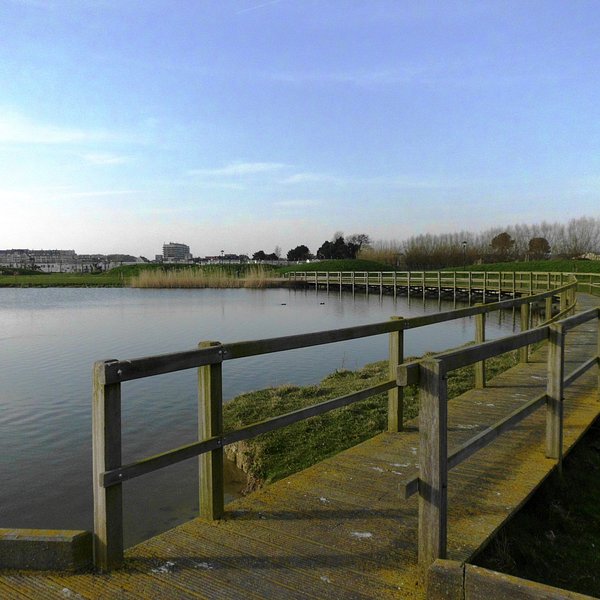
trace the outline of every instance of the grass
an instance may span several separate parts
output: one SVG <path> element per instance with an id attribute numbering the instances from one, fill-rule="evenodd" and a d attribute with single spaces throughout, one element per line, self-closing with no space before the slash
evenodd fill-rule
<path id="1" fill-rule="evenodd" d="M 384 431 L 387 424 L 387 394 L 382 394 L 351 405 L 227 447 L 228 455 L 248 474 L 252 488 L 281 479 Z M 327 377 L 318 385 L 301 387 L 289 385 L 261 390 L 238 396 L 224 406 L 224 422 L 226 430 L 231 430 L 303 407 L 309 406 L 365 388 L 387 380 L 388 363 L 384 361 L 368 365 L 357 371 L 339 370 Z M 448 386 L 450 398 L 455 397 L 474 386 L 474 367 L 467 367 L 453 372 L 449 375 Z M 489 378 L 516 364 L 516 354 L 510 353 L 489 360 L 486 364 Z M 415 418 L 418 412 L 416 387 L 412 386 L 405 389 L 405 419 Z"/>
<path id="2" fill-rule="evenodd" d="M 10 275 L 4 274 L 0 276 L 0 287 L 122 287 L 128 283 L 126 277 L 115 269 L 104 273 L 92 274 L 70 273 L 45 273 Z"/>
<path id="3" fill-rule="evenodd" d="M 271 287 L 278 284 L 273 279 L 273 273 L 271 269 L 266 269 L 261 265 L 252 265 L 248 268 L 235 270 L 221 267 L 214 268 L 206 267 L 189 267 L 181 269 L 159 269 L 143 270 L 129 279 L 129 286 L 137 288 L 240 288 L 244 287 L 258 288 Z"/>
<path id="4" fill-rule="evenodd" d="M 537 491 L 527 503 L 499 533 L 485 551 L 475 559 L 475 564 L 495 570 L 577 592 L 600 597 L 600 573 L 598 569 L 600 544 L 600 423 L 596 423 L 565 459 L 562 478 L 556 473 Z"/>
<path id="5" fill-rule="evenodd" d="M 389 271 L 393 269 L 385 263 L 370 260 L 352 259 L 333 259 L 331 260 L 325 260 L 318 262 L 296 264 L 278 268 L 278 273 L 285 273 L 295 271 L 329 271 L 333 272 L 346 271 Z"/>
<path id="6" fill-rule="evenodd" d="M 600 261 L 581 260 L 553 259 L 551 260 L 541 260 L 522 262 L 506 262 L 475 265 L 467 265 L 464 270 L 471 271 L 502 271 L 509 272 L 514 271 L 565 272 L 600 273 Z M 463 270 L 463 266 L 459 266 L 442 269 L 446 271 Z"/>

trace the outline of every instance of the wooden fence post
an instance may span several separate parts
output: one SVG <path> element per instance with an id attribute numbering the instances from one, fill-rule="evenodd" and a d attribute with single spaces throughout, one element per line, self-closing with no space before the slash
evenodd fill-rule
<path id="1" fill-rule="evenodd" d="M 419 465 L 418 563 L 425 570 L 438 558 L 446 558 L 447 532 L 447 384 L 441 361 L 433 359 L 424 359 L 420 364 Z"/>
<path id="2" fill-rule="evenodd" d="M 547 321 L 552 318 L 552 304 L 553 300 L 551 295 L 545 299 L 545 321 Z"/>
<path id="3" fill-rule="evenodd" d="M 388 391 L 388 432 L 398 432 L 402 430 L 403 426 L 403 401 L 404 389 L 397 386 Z M 389 373 L 390 379 L 395 379 L 398 365 L 404 361 L 404 330 L 390 332 L 389 339 Z M 404 317 L 390 317 L 395 321 L 401 321 Z"/>
<path id="4" fill-rule="evenodd" d="M 485 327 L 486 317 L 485 313 L 475 315 L 476 320 L 475 343 L 478 344 L 485 341 Z M 475 389 L 481 389 L 485 388 L 485 361 L 480 361 L 475 363 L 474 367 L 475 371 Z M 480 303 L 475 306 L 482 306 Z"/>
<path id="5" fill-rule="evenodd" d="M 198 368 L 198 433 L 200 441 L 223 434 L 222 401 L 222 363 L 203 366 Z M 221 518 L 224 512 L 224 479 L 223 448 L 220 447 L 199 456 L 199 496 L 200 516 L 207 519 L 213 520 Z M 199 344 L 200 348 L 220 346 L 220 342 L 205 341 Z"/>
<path id="6" fill-rule="evenodd" d="M 521 331 L 525 331 L 529 329 L 530 315 L 530 307 L 529 302 L 525 302 L 525 303 L 521 305 L 520 322 Z M 522 363 L 527 363 L 529 356 L 529 346 L 525 345 L 519 349 L 519 361 Z"/>
<path id="7" fill-rule="evenodd" d="M 551 324 L 549 328 L 547 373 L 546 412 L 546 456 L 558 460 L 559 466 L 562 461 L 563 423 L 564 359 L 565 333 L 561 324 Z"/>
<path id="8" fill-rule="evenodd" d="M 94 563 L 97 569 L 105 571 L 120 567 L 123 562 L 123 524 L 122 501 L 122 483 L 103 488 L 100 481 L 100 475 L 107 471 L 121 466 L 121 383 L 105 384 L 105 365 L 112 361 L 99 361 L 94 364 L 93 373 L 93 405 L 92 410 L 93 434 L 93 481 L 94 503 Z"/>

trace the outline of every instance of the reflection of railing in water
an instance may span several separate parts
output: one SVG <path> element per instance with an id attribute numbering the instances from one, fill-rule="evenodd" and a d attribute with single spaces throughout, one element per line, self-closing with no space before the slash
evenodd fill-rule
<path id="1" fill-rule="evenodd" d="M 476 293 L 481 294 L 484 303 L 489 295 L 510 295 L 514 297 L 521 294 L 532 294 L 542 290 L 559 287 L 576 277 L 579 291 L 600 295 L 600 274 L 590 273 L 518 272 L 466 271 L 396 271 L 384 272 L 296 271 L 285 274 L 286 278 L 292 281 L 301 282 L 317 287 L 322 286 L 329 290 L 330 286 L 336 286 L 340 289 L 363 290 L 368 294 L 370 290 L 378 290 L 381 294 L 386 288 L 395 295 L 400 291 L 409 294 L 422 294 L 424 298 L 427 292 L 440 296 L 444 293 L 451 293 L 455 298 L 460 294 L 472 295 Z"/>
<path id="2" fill-rule="evenodd" d="M 130 360 L 109 360 L 97 362 L 94 366 L 93 427 L 95 563 L 98 568 L 105 570 L 121 565 L 123 557 L 122 485 L 125 481 L 196 456 L 200 456 L 200 515 L 210 519 L 220 518 L 224 513 L 223 447 L 388 391 L 388 431 L 402 430 L 403 414 L 403 390 L 396 383 L 396 369 L 404 360 L 404 330 L 472 316 L 477 317 L 476 342 L 485 342 L 485 316 L 494 311 L 509 308 L 521 308 L 521 330 L 528 330 L 531 320 L 530 304 L 544 300 L 546 321 L 556 320 L 574 308 L 576 280 L 568 276 L 561 286 L 543 292 L 491 304 L 472 306 L 447 312 L 410 318 L 393 317 L 390 321 L 355 327 L 275 338 L 225 344 L 218 342 L 202 342 L 199 349 Z M 222 362 L 228 360 L 319 345 L 383 334 L 390 335 L 389 379 L 381 384 L 225 433 L 222 420 Z M 199 441 L 128 465 L 123 465 L 121 459 L 121 384 L 127 381 L 192 368 L 199 368 Z M 476 362 L 476 386 L 485 387 L 484 357 Z M 559 314 L 552 317 L 552 301 L 556 295 L 560 300 Z M 527 361 L 527 345 L 520 356 L 522 361 Z M 548 279 L 552 283 L 560 279 Z"/>
<path id="3" fill-rule="evenodd" d="M 565 377 L 564 370 L 565 336 L 574 327 L 592 320 L 600 321 L 600 309 L 594 308 L 583 313 L 505 338 L 439 354 L 433 357 L 398 366 L 398 384 L 402 386 L 418 384 L 420 397 L 419 416 L 419 475 L 404 484 L 404 498 L 419 494 L 418 554 L 420 564 L 427 568 L 436 559 L 446 557 L 447 521 L 447 494 L 448 472 L 517 424 L 545 403 L 547 408 L 546 419 L 546 457 L 556 459 L 560 468 L 563 450 L 563 393 L 565 388 L 594 366 L 600 366 L 600 346 L 594 355 Z M 520 349 L 526 357 L 526 346 L 546 340 L 549 342 L 547 365 L 548 378 L 546 392 L 528 402 L 495 424 L 463 444 L 449 456 L 447 448 L 447 392 L 446 377 L 450 371 L 473 364 L 480 364 L 484 360 L 512 350 Z"/>

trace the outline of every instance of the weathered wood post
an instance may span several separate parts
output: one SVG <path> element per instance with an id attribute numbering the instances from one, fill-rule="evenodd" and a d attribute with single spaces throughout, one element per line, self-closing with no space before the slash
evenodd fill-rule
<path id="1" fill-rule="evenodd" d="M 438 295 L 438 299 L 441 299 L 441 286 L 442 288 L 441 281 L 441 274 L 439 270 L 437 273 L 437 279 Z"/>
<path id="2" fill-rule="evenodd" d="M 529 302 L 526 302 L 521 305 L 520 314 L 520 325 L 521 331 L 525 331 L 529 329 L 530 317 L 530 306 Z M 527 363 L 529 358 L 529 346 L 525 345 L 519 349 L 519 361 L 522 363 Z"/>
<path id="3" fill-rule="evenodd" d="M 402 430 L 403 426 L 403 402 L 404 388 L 397 386 L 388 391 L 388 432 L 398 432 Z M 400 330 L 389 333 L 389 373 L 390 379 L 396 379 L 397 368 L 404 360 L 404 332 L 401 328 Z M 404 317 L 394 316 L 390 320 L 397 321 L 402 321 Z"/>
<path id="4" fill-rule="evenodd" d="M 549 326 L 547 371 L 546 414 L 546 457 L 557 459 L 560 467 L 562 460 L 563 432 L 564 357 L 565 339 L 565 333 L 562 324 L 553 324 Z"/>
<path id="5" fill-rule="evenodd" d="M 395 300 L 397 296 L 397 273 L 394 269 L 393 274 L 393 296 Z"/>
<path id="6" fill-rule="evenodd" d="M 411 273 L 409 270 L 407 273 L 407 297 L 410 302 L 411 281 Z"/>
<path id="7" fill-rule="evenodd" d="M 222 435 L 223 431 L 222 402 L 222 363 L 202 366 L 198 368 L 198 435 L 200 440 Z M 220 447 L 199 456 L 199 496 L 200 516 L 206 519 L 213 520 L 221 518 L 224 513 L 224 465 L 223 448 Z M 199 348 L 205 348 L 221 346 L 221 342 L 205 341 L 199 344 Z"/>
<path id="8" fill-rule="evenodd" d="M 513 270 L 512 275 L 512 295 L 513 299 L 516 298 L 516 274 Z"/>
<path id="9" fill-rule="evenodd" d="M 353 270 L 351 273 L 351 283 L 352 293 L 354 296 L 355 292 L 355 273 Z"/>
<path id="10" fill-rule="evenodd" d="M 486 270 L 484 273 L 483 292 L 482 300 L 485 305 L 486 299 L 487 290 L 488 282 L 488 273 Z"/>
<path id="11" fill-rule="evenodd" d="M 533 293 L 533 276 L 532 272 L 529 272 L 528 283 L 528 291 L 529 295 L 532 295 Z"/>
<path id="12" fill-rule="evenodd" d="M 474 364 L 475 374 L 475 389 L 481 389 L 485 388 L 486 381 L 485 374 L 485 361 L 479 361 Z M 479 344 L 485 341 L 485 329 L 486 313 L 476 314 L 476 320 L 475 343 Z M 481 304 L 476 304 L 476 306 L 484 306 Z"/>
<path id="13" fill-rule="evenodd" d="M 551 320 L 552 316 L 552 306 L 553 300 L 552 296 L 550 296 L 545 299 L 545 321 Z"/>
<path id="14" fill-rule="evenodd" d="M 97 361 L 93 368 L 93 405 L 92 409 L 93 437 L 93 483 L 94 505 L 94 563 L 96 568 L 102 571 L 106 571 L 120 567 L 123 562 L 123 532 L 122 487 L 120 483 L 107 487 L 102 486 L 100 479 L 101 474 L 121 466 L 121 383 L 105 384 L 106 365 L 113 361 Z"/>
<path id="15" fill-rule="evenodd" d="M 419 465 L 418 563 L 425 570 L 438 558 L 446 558 L 447 534 L 447 382 L 441 361 L 433 359 L 426 359 L 420 362 Z"/>

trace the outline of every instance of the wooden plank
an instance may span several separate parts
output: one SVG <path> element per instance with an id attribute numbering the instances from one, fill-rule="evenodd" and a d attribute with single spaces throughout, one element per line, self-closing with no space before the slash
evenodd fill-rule
<path id="1" fill-rule="evenodd" d="M 562 461 L 563 413 L 564 385 L 564 359 L 565 333 L 562 324 L 553 324 L 549 326 L 548 347 L 546 405 L 547 403 L 546 420 L 546 457 L 558 459 L 559 465 Z"/>
<path id="2" fill-rule="evenodd" d="M 596 356 L 591 358 L 590 358 L 564 378 L 563 386 L 566 388 L 570 385 L 591 368 L 596 365 L 600 365 L 600 359 Z"/>
<path id="3" fill-rule="evenodd" d="M 517 349 L 525 345 L 542 341 L 547 338 L 547 328 L 544 327 L 530 330 L 503 338 L 486 342 L 476 345 L 445 352 L 435 355 L 436 358 L 442 361 L 447 372 L 465 366 L 469 365 L 481 360 L 485 360 L 494 356 Z"/>
<path id="4" fill-rule="evenodd" d="M 199 440 L 203 440 L 221 436 L 223 432 L 222 387 L 222 363 L 203 366 L 198 369 L 198 434 Z M 219 446 L 208 453 L 201 454 L 199 458 L 199 513 L 201 517 L 211 520 L 220 519 L 224 513 L 224 462 L 223 447 Z M 208 348 L 221 347 L 220 342 L 206 341 L 199 344 L 200 348 Z"/>
<path id="5" fill-rule="evenodd" d="M 101 383 L 108 361 L 99 361 L 94 364 L 92 420 L 94 517 L 94 566 L 101 571 L 106 571 L 120 567 L 123 561 L 123 533 L 122 488 L 121 483 L 105 489 L 101 484 L 100 475 L 106 471 L 117 468 L 121 465 L 121 398 L 120 383 L 106 384 Z"/>
<path id="6" fill-rule="evenodd" d="M 388 393 L 388 432 L 398 432 L 402 430 L 403 424 L 403 399 L 404 391 L 402 387 L 394 386 Z M 401 330 L 389 334 L 389 349 L 388 370 L 389 378 L 393 380 L 396 376 L 398 365 L 404 362 L 404 332 Z M 398 316 L 390 318 L 393 320 L 402 320 L 403 317 Z"/>
<path id="7" fill-rule="evenodd" d="M 420 380 L 420 372 L 419 367 L 420 361 L 413 361 L 398 366 L 396 374 L 397 380 L 397 385 L 403 387 L 410 385 L 418 384 Z"/>
<path id="8" fill-rule="evenodd" d="M 427 569 L 438 558 L 446 558 L 447 532 L 447 383 L 439 360 L 427 359 L 420 362 L 421 371 L 419 425 L 419 514 L 418 537 L 418 561 L 421 568 Z"/>
<path id="9" fill-rule="evenodd" d="M 593 308 L 575 315 L 565 319 L 561 321 L 561 325 L 566 331 L 594 319 L 600 318 L 600 310 L 596 308 Z M 570 308 L 569 306 L 566 310 L 568 311 Z"/>

